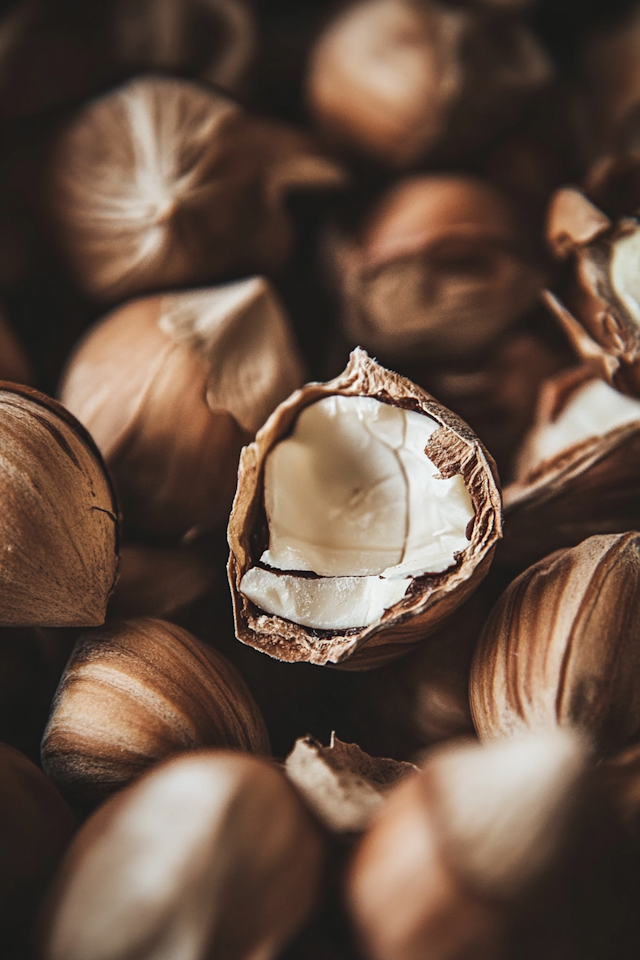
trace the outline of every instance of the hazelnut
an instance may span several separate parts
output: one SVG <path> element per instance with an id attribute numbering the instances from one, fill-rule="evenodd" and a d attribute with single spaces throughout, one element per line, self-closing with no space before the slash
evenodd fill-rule
<path id="1" fill-rule="evenodd" d="M 637 459 L 640 446 L 640 402 L 618 392 L 583 366 L 564 371 L 542 384 L 535 421 L 517 456 L 514 481 L 504 489 L 506 527 L 497 562 L 519 571 L 556 549 L 575 546 L 588 537 L 600 533 L 620 533 L 640 527 L 637 492 Z"/>
<path id="2" fill-rule="evenodd" d="M 0 933 L 34 920 L 40 900 L 76 828 L 75 818 L 54 786 L 36 766 L 21 753 L 4 744 L 0 744 L 0 842 L 2 849 L 3 868 L 0 883 Z"/>
<path id="3" fill-rule="evenodd" d="M 473 660 L 470 684 L 470 699 L 475 726 L 481 739 L 487 740 L 556 727 L 571 727 L 583 732 L 597 756 L 614 754 L 640 739 L 640 646 L 637 639 L 638 607 L 640 603 L 640 533 L 590 537 L 575 548 L 555 552 L 528 569 L 506 589 L 488 619 Z"/>
<path id="4" fill-rule="evenodd" d="M 526 25 L 514 16 L 499 17 L 498 4 L 486 9 L 443 4 L 429 0 L 359 0 L 340 12 L 320 35 L 312 52 L 307 79 L 307 100 L 313 118 L 327 142 L 368 155 L 392 167 L 406 168 L 428 157 L 449 158 L 468 152 L 485 142 L 520 110 L 524 102 L 551 78 L 551 65 Z"/>
<path id="5" fill-rule="evenodd" d="M 241 456 L 237 493 L 228 530 L 231 552 L 229 567 L 238 639 L 279 659 L 368 669 L 403 654 L 431 631 L 473 591 L 486 572 L 501 532 L 500 497 L 489 455 L 466 425 L 414 384 L 374 363 L 363 350 L 355 350 L 344 373 L 326 384 L 310 384 L 282 403 Z"/>
<path id="6" fill-rule="evenodd" d="M 0 310 L 0 380 L 28 384 L 32 383 L 33 377 L 29 361 L 21 345 L 7 321 L 4 315 Z"/>
<path id="7" fill-rule="evenodd" d="M 52 163 L 49 195 L 55 229 L 82 290 L 99 301 L 113 302 L 144 292 L 213 280 L 232 273 L 279 270 L 287 260 L 293 240 L 293 228 L 283 203 L 289 189 L 336 187 L 346 178 L 335 164 L 321 157 L 304 136 L 286 126 L 249 117 L 239 106 L 220 94 L 188 81 L 157 77 L 138 78 L 87 106 L 60 139 Z"/>
<path id="8" fill-rule="evenodd" d="M 0 466 L 0 489 L 3 506 L 3 529 L 0 566 L 0 626 L 92 626 L 104 622 L 106 606 L 116 578 L 118 555 L 118 511 L 113 490 L 100 453 L 82 425 L 59 403 L 28 387 L 0 382 L 0 422 L 2 426 Z"/>
<path id="9" fill-rule="evenodd" d="M 325 846 L 320 831 L 282 772 L 267 761 L 223 751 L 188 754 L 164 763 L 103 805 L 84 825 L 71 848 L 51 891 L 42 926 L 42 955 L 45 960 L 102 960 L 106 957 L 159 957 L 163 954 L 190 960 L 242 960 L 275 958 L 302 927 L 318 901 Z"/>
<path id="10" fill-rule="evenodd" d="M 394 359 L 414 359 L 421 354 L 432 362 L 441 358 L 463 358 L 483 350 L 537 303 L 544 275 L 532 255 L 527 238 L 508 199 L 489 183 L 468 175 L 428 174 L 402 179 L 387 192 L 369 214 L 357 238 L 337 237 L 333 257 L 343 304 L 343 326 L 347 340 Z"/>
<path id="11" fill-rule="evenodd" d="M 429 756 L 421 772 L 410 777 L 392 792 L 369 831 L 364 836 L 347 871 L 346 902 L 368 960 L 458 960 L 470 956 L 486 959 L 502 956 L 509 918 L 539 879 L 552 870 L 560 857 L 571 816 L 577 804 L 584 771 L 584 751 L 579 740 L 562 731 L 486 745 L 458 743 L 435 749 Z"/>
<path id="12" fill-rule="evenodd" d="M 142 619 L 109 625 L 79 637 L 59 686 L 42 743 L 42 767 L 67 797 L 83 804 L 93 804 L 129 783 L 149 766 L 173 754 L 202 747 L 222 747 L 268 754 L 269 743 L 264 721 L 242 678 L 224 657 L 180 627 L 159 620 Z"/>
<path id="13" fill-rule="evenodd" d="M 113 476 L 126 521 L 135 528 L 158 538 L 177 539 L 193 528 L 206 529 L 226 521 L 234 492 L 240 451 L 279 402 L 304 381 L 304 370 L 289 323 L 270 283 L 258 276 L 224 286 L 145 298 L 120 307 L 88 332 L 70 359 L 60 387 L 61 401 L 81 420 L 94 437 Z"/>

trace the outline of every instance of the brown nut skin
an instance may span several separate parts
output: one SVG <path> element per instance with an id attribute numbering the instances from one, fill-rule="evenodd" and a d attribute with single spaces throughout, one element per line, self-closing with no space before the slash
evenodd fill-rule
<path id="1" fill-rule="evenodd" d="M 569 822 L 583 788 L 584 748 L 576 737 L 555 731 L 551 734 L 486 745 L 454 741 L 429 753 L 421 772 L 412 776 L 393 791 L 355 853 L 346 876 L 346 900 L 367 960 L 462 960 L 469 957 L 487 959 L 502 956 L 509 918 L 526 901 L 541 878 L 550 874 L 562 856 Z"/>
<path id="2" fill-rule="evenodd" d="M 363 349 L 355 349 L 344 372 L 329 383 L 309 383 L 279 406 L 256 436 L 255 442 L 243 449 L 238 476 L 238 487 L 228 527 L 230 554 L 228 570 L 234 606 L 237 639 L 282 661 L 334 664 L 344 669 L 369 670 L 404 654 L 431 632 L 473 592 L 488 570 L 497 543 L 502 534 L 501 498 L 492 458 L 466 424 L 419 387 L 371 360 Z M 266 528 L 263 501 L 263 477 L 267 454 L 287 434 L 300 411 L 317 400 L 330 395 L 369 396 L 428 414 L 442 426 L 433 435 L 425 452 L 447 478 L 461 473 L 476 512 L 469 545 L 451 569 L 439 574 L 426 574 L 414 579 L 405 598 L 385 611 L 381 619 L 367 627 L 336 631 L 315 630 L 263 612 L 240 593 L 240 581 L 263 550 L 255 544 Z"/>
<path id="3" fill-rule="evenodd" d="M 343 303 L 343 328 L 349 342 L 386 357 L 414 360 L 421 354 L 431 361 L 471 357 L 484 349 L 536 304 L 543 282 L 544 272 L 533 257 L 528 239 L 508 198 L 487 181 L 467 175 L 436 173 L 404 178 L 396 183 L 371 209 L 358 237 L 335 237 L 333 258 Z"/>
<path id="4" fill-rule="evenodd" d="M 507 588 L 486 622 L 471 668 L 470 697 L 474 724 L 482 741 L 558 726 L 579 728 L 589 738 L 596 755 L 612 755 L 640 738 L 640 645 L 638 641 L 638 614 L 640 602 L 640 534 L 632 532 L 617 535 L 592 537 L 572 549 L 558 551 L 529 568 Z"/>
<path id="5" fill-rule="evenodd" d="M 409 0 L 362 0 L 347 5 L 327 26 L 312 51 L 307 81 L 307 101 L 312 118 L 327 141 L 339 148 L 359 152 L 392 167 L 406 168 L 425 158 L 459 156 L 485 142 L 517 113 L 524 102 L 551 78 L 551 65 L 526 26 L 515 17 L 505 17 L 496 31 L 495 18 L 486 10 Z"/>
<path id="6" fill-rule="evenodd" d="M 42 960 L 161 960 L 169 955 L 187 960 L 242 960 L 274 958 L 303 925 L 318 902 L 325 847 L 324 837 L 282 772 L 273 763 L 229 752 L 202 751 L 173 759 L 159 767 L 103 805 L 83 826 L 52 888 L 41 929 Z"/>
<path id="7" fill-rule="evenodd" d="M 83 426 L 58 402 L 28 387 L 0 381 L 0 422 L 1 428 L 0 495 L 3 505 L 3 527 L 0 552 L 0 626 L 94 626 L 104 622 L 107 603 L 117 575 L 119 530 L 118 508 L 113 488 L 99 450 Z"/>
<path id="8" fill-rule="evenodd" d="M 83 422 L 99 446 L 116 484 L 125 522 L 148 537 L 174 542 L 193 528 L 203 530 L 226 522 L 235 489 L 240 451 L 277 404 L 304 381 L 304 370 L 289 323 L 269 282 L 258 276 L 234 284 L 138 299 L 117 309 L 93 327 L 78 345 L 67 366 L 59 390 L 62 402 Z"/>
<path id="9" fill-rule="evenodd" d="M 152 765 L 178 752 L 205 747 L 220 747 L 269 754 L 269 739 L 261 714 L 239 673 L 223 656 L 177 625 L 154 619 L 142 619 L 109 625 L 79 637 L 59 686 L 42 743 L 42 766 L 66 797 L 83 806 L 94 804 L 131 782 Z"/>
<path id="10" fill-rule="evenodd" d="M 114 303 L 135 294 L 208 281 L 230 274 L 278 271 L 288 258 L 293 242 L 293 226 L 283 203 L 289 189 L 342 186 L 346 176 L 335 164 L 321 157 L 304 135 L 286 126 L 248 117 L 238 105 L 214 91 L 188 81 L 159 77 L 138 78 L 89 105 L 61 138 L 52 162 L 49 200 L 55 234 L 83 291 L 98 301 Z"/>
<path id="11" fill-rule="evenodd" d="M 0 743 L 0 844 L 2 851 L 2 876 L 0 880 L 0 933 L 18 927 L 35 916 L 42 896 L 77 826 L 75 818 L 55 787 L 37 767 L 21 753 L 6 745 Z"/>

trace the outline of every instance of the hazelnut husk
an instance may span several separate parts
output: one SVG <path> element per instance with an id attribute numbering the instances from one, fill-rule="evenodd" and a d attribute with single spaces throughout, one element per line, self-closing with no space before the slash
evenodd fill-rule
<path id="1" fill-rule="evenodd" d="M 325 843 L 320 831 L 282 771 L 267 761 L 230 752 L 201 751 L 169 760 L 103 805 L 81 828 L 52 887 L 41 926 L 41 956 L 49 960 L 96 960 L 105 956 L 158 957 L 170 947 L 173 956 L 193 960 L 249 960 L 253 957 L 274 959 L 307 921 L 319 898 Z"/>
<path id="2" fill-rule="evenodd" d="M 373 825 L 364 836 L 349 867 L 346 882 L 347 904 L 366 956 L 374 960 L 458 960 L 472 956 L 486 960 L 504 955 L 509 923 L 541 879 L 550 875 L 563 857 L 570 820 L 578 804 L 584 775 L 584 748 L 576 737 L 556 732 L 487 745 L 457 743 L 438 748 L 429 755 L 420 773 L 410 777 L 392 792 Z"/>
<path id="3" fill-rule="evenodd" d="M 361 0 L 342 9 L 319 36 L 310 56 L 306 94 L 310 113 L 322 136 L 334 146 L 364 154 L 392 167 L 405 168 L 425 159 L 456 158 L 484 144 L 517 115 L 525 102 L 551 79 L 551 64 L 523 20 L 511 15 L 503 16 L 497 5 L 447 5 L 429 0 Z"/>
<path id="4" fill-rule="evenodd" d="M 4 934 L 33 920 L 43 895 L 76 829 L 77 824 L 74 816 L 54 786 L 32 761 L 12 747 L 0 743 L 0 841 L 2 848 L 3 869 L 0 884 L 0 932 Z"/>
<path id="5" fill-rule="evenodd" d="M 153 76 L 134 80 L 87 106 L 59 139 L 51 164 L 49 195 L 55 238 L 62 247 L 82 290 L 97 301 L 110 302 L 157 289 L 200 283 L 235 274 L 278 271 L 287 260 L 293 243 L 293 226 L 283 202 L 290 190 L 333 188 L 343 184 L 346 176 L 336 164 L 323 158 L 304 135 L 284 125 L 249 117 L 237 104 L 214 91 L 188 81 Z"/>
<path id="6" fill-rule="evenodd" d="M 545 277 L 511 203 L 494 185 L 470 175 L 431 173 L 403 179 L 394 184 L 369 212 L 357 235 L 334 234 L 331 256 L 342 303 L 342 327 L 347 342 L 396 360 L 424 357 L 431 361 L 466 358 L 483 351 L 535 305 Z"/>
<path id="7" fill-rule="evenodd" d="M 242 678 L 226 658 L 182 628 L 160 620 L 145 618 L 108 625 L 79 637 L 57 691 L 42 742 L 42 763 L 45 771 L 68 799 L 85 805 L 95 804 L 135 779 L 150 766 L 178 752 L 205 747 L 222 747 L 259 753 L 269 753 L 269 740 L 262 716 Z"/>
<path id="8" fill-rule="evenodd" d="M 501 502 L 492 459 L 466 425 L 416 385 L 376 364 L 362 349 L 355 350 L 344 373 L 330 382 L 309 384 L 280 405 L 258 434 L 254 443 L 243 449 L 238 476 L 238 487 L 228 529 L 230 548 L 229 570 L 237 639 L 276 658 L 287 661 L 337 665 L 347 669 L 370 669 L 404 654 L 431 632 L 472 593 L 487 571 L 496 545 L 501 535 Z M 278 615 L 270 615 L 250 601 L 242 592 L 242 579 L 249 570 L 257 569 L 269 533 L 263 498 L 265 468 L 268 455 L 291 430 L 301 412 L 319 400 L 330 397 L 373 398 L 398 409 L 423 413 L 437 425 L 424 451 L 439 472 L 437 478 L 461 477 L 473 511 L 473 520 L 467 527 L 468 547 L 456 555 L 451 566 L 442 572 L 415 576 L 402 599 L 364 627 L 321 629 L 307 627 Z"/>
<path id="9" fill-rule="evenodd" d="M 81 420 L 94 437 L 114 478 L 125 520 L 134 529 L 161 540 L 177 540 L 193 528 L 201 530 L 226 522 L 235 488 L 240 451 L 280 401 L 304 381 L 304 369 L 289 323 L 273 287 L 263 278 L 255 277 L 222 286 L 144 298 L 119 308 L 90 330 L 69 360 L 60 388 L 61 401 Z"/>
<path id="10" fill-rule="evenodd" d="M 285 762 L 285 769 L 289 780 L 293 783 L 320 820 L 330 831 L 340 834 L 354 834 L 366 830 L 380 809 L 388 792 L 399 782 L 418 769 L 412 764 L 390 759 L 370 756 L 356 744 L 342 742 L 332 733 L 329 746 L 325 747 L 311 736 L 298 739 Z"/>
<path id="11" fill-rule="evenodd" d="M 100 453 L 82 425 L 58 402 L 28 387 L 4 382 L 0 384 L 0 421 L 2 425 L 0 468 L 0 488 L 3 504 L 3 527 L 0 569 L 0 626 L 93 626 L 104 622 L 107 603 L 116 579 L 118 556 L 118 510 L 113 489 Z"/>
<path id="12" fill-rule="evenodd" d="M 593 375 L 592 367 L 580 366 L 562 372 L 542 384 L 534 424 L 522 443 L 516 459 L 514 480 L 504 488 L 505 534 L 498 553 L 497 562 L 519 572 L 555 549 L 575 546 L 588 537 L 602 533 L 621 533 L 640 527 L 640 514 L 637 503 L 637 458 L 640 439 L 640 405 L 637 400 L 624 396 Z"/>
<path id="13" fill-rule="evenodd" d="M 640 596 L 640 533 L 591 537 L 572 549 L 557 551 L 526 570 L 505 591 L 489 617 L 474 656 L 469 689 L 473 719 L 480 739 L 489 740 L 558 726 L 576 728 L 587 737 L 596 756 L 612 755 L 640 739 L 640 646 L 637 639 Z"/>

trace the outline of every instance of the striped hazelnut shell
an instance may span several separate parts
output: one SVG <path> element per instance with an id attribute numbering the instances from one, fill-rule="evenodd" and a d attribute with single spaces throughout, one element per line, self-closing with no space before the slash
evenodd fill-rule
<path id="1" fill-rule="evenodd" d="M 97 802 L 129 783 L 150 766 L 176 753 L 204 747 L 223 747 L 258 753 L 269 753 L 268 737 L 262 717 L 242 678 L 226 658 L 182 628 L 160 620 L 140 619 L 110 624 L 79 638 L 57 691 L 42 744 L 42 766 L 66 797 L 85 805 Z"/>

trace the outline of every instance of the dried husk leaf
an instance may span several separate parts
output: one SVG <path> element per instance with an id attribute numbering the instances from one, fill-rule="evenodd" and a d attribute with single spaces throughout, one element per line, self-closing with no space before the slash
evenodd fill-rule
<path id="1" fill-rule="evenodd" d="M 32 383 L 33 377 L 29 361 L 24 350 L 6 320 L 3 314 L 0 310 L 0 380 L 28 384 Z"/>
<path id="2" fill-rule="evenodd" d="M 552 67 L 527 26 L 518 17 L 503 17 L 499 30 L 495 30 L 496 4 L 491 11 L 410 0 L 360 0 L 341 11 L 320 36 L 311 55 L 306 96 L 313 117 L 324 138 L 340 148 L 355 150 L 397 168 L 406 168 L 425 158 L 451 159 L 478 147 L 515 116 L 527 99 L 551 79 Z"/>
<path id="3" fill-rule="evenodd" d="M 0 449 L 0 491 L 3 504 L 3 533 L 0 568 L 0 626 L 94 626 L 104 622 L 107 602 L 115 584 L 118 559 L 118 509 L 111 483 L 98 449 L 85 429 L 66 409 L 50 398 L 29 388 L 0 381 L 0 420 L 3 434 Z"/>
<path id="4" fill-rule="evenodd" d="M 325 747 L 311 736 L 298 739 L 285 762 L 286 773 L 319 818 L 329 830 L 338 833 L 359 833 L 367 828 L 383 803 L 386 795 L 396 783 L 418 769 L 412 764 L 383 758 L 371 757 L 355 744 L 342 743 L 333 732 L 329 746 Z"/>
<path id="5" fill-rule="evenodd" d="M 192 960 L 250 960 L 257 957 L 273 960 L 303 926 L 319 900 L 326 841 L 283 773 L 273 763 L 229 752 L 202 751 L 166 762 L 102 806 L 81 829 L 52 888 L 42 926 L 41 955 L 46 960 L 103 960 L 107 956 L 161 960 L 170 948 L 172 956 Z"/>
<path id="6" fill-rule="evenodd" d="M 304 370 L 290 327 L 272 287 L 260 277 L 215 288 L 151 297 L 129 303 L 107 317 L 87 334 L 70 360 L 60 388 L 61 399 L 92 433 L 115 480 L 125 519 L 139 529 L 159 537 L 177 539 L 193 528 L 208 529 L 227 520 L 234 491 L 240 450 L 279 401 L 304 381 Z"/>
<path id="7" fill-rule="evenodd" d="M 75 818 L 55 787 L 27 757 L 5 744 L 0 744 L 0 839 L 3 867 L 0 883 L 0 930 L 4 933 L 33 919 L 45 890 L 77 826 Z"/>
<path id="8" fill-rule="evenodd" d="M 230 548 L 229 570 L 237 639 L 278 659 L 293 662 L 305 661 L 321 665 L 334 664 L 347 669 L 370 669 L 404 654 L 432 631 L 471 594 L 486 573 L 501 532 L 501 500 L 492 460 L 478 439 L 461 420 L 409 380 L 379 366 L 361 349 L 354 350 L 345 372 L 330 382 L 308 384 L 280 405 L 241 456 L 237 489 L 228 529 Z M 281 439 L 286 436 L 300 411 L 317 400 L 331 395 L 368 396 L 408 409 L 425 412 L 440 424 L 424 451 L 445 478 L 461 474 L 476 512 L 468 548 L 459 556 L 455 566 L 441 574 L 426 574 L 415 579 L 406 596 L 385 612 L 379 622 L 363 628 L 331 632 L 302 627 L 293 622 L 263 613 L 240 593 L 240 581 L 262 551 L 256 540 L 266 527 L 263 504 L 263 475 L 266 456 Z"/>
<path id="9" fill-rule="evenodd" d="M 334 234 L 330 250 L 343 307 L 342 325 L 347 341 L 386 356 L 413 360 L 421 355 L 429 359 L 467 357 L 485 348 L 536 303 L 545 273 L 535 261 L 515 213 L 506 198 L 492 185 L 475 177 L 452 174 L 428 174 L 401 180 L 377 203 L 357 237 Z"/>
<path id="10" fill-rule="evenodd" d="M 66 797 L 80 803 L 94 804 L 131 782 L 149 767 L 174 754 L 204 747 L 222 747 L 258 753 L 269 753 L 269 741 L 262 716 L 241 676 L 224 657 L 180 627 L 160 620 L 145 618 L 106 626 L 79 637 L 56 694 L 42 744 L 42 766 Z"/>
<path id="11" fill-rule="evenodd" d="M 489 617 L 474 658 L 470 684 L 470 698 L 474 722 L 480 738 L 487 740 L 556 727 L 572 727 L 584 732 L 597 755 L 615 753 L 640 738 L 640 648 L 637 641 L 638 607 L 640 603 L 640 534 L 633 532 L 615 535 L 592 537 L 572 549 L 559 551 L 531 566 L 508 587 Z"/>
<path id="12" fill-rule="evenodd" d="M 286 126 L 248 117 L 239 106 L 216 92 L 187 81 L 158 77 L 135 80 L 89 105 L 59 140 L 51 169 L 50 202 L 60 240 L 81 286 L 88 295 L 107 302 L 156 289 L 199 283 L 233 273 L 277 270 L 285 264 L 293 241 L 293 227 L 284 206 L 286 190 L 342 186 L 345 176 L 337 165 L 320 157 L 304 135 Z M 300 158 L 314 162 L 295 167 Z"/>
<path id="13" fill-rule="evenodd" d="M 614 534 L 640 528 L 640 509 L 637 495 L 640 424 L 639 419 L 572 444 L 551 458 L 539 463 L 529 461 L 526 438 L 521 450 L 515 480 L 504 489 L 505 536 L 498 550 L 497 562 L 521 570 L 557 549 L 576 546 L 588 537 L 598 534 Z M 537 418 L 530 436 L 555 420 L 576 389 L 594 377 L 589 366 L 570 370 L 546 382 L 541 390 Z"/>
<path id="14" fill-rule="evenodd" d="M 584 767 L 584 752 L 579 741 L 556 734 L 486 746 L 458 743 L 435 750 L 420 772 L 395 789 L 357 850 L 347 874 L 347 904 L 367 955 L 377 960 L 448 960 L 470 956 L 487 959 L 502 956 L 508 923 L 535 883 L 552 871 L 563 854 L 568 821 L 576 805 Z"/>

